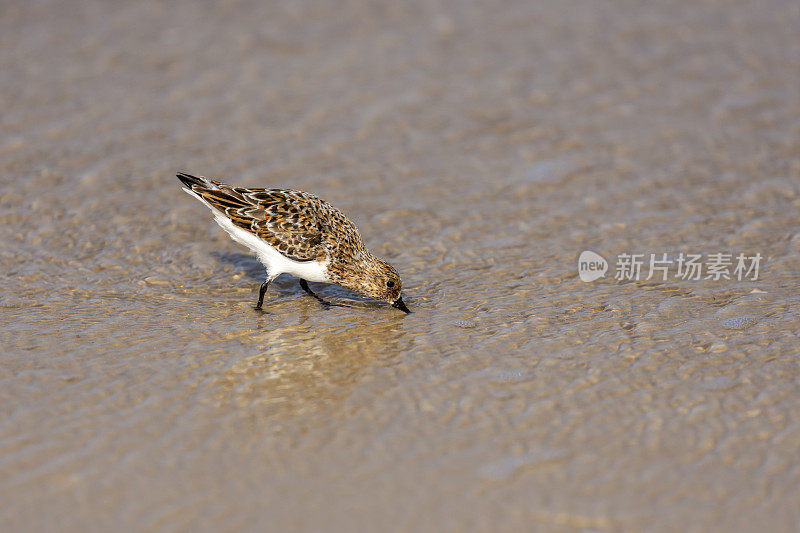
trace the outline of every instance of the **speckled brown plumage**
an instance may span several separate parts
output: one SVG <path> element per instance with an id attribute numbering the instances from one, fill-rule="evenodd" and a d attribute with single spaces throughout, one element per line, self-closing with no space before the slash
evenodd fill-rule
<path id="1" fill-rule="evenodd" d="M 346 287 L 362 295 L 389 302 L 405 310 L 400 294 L 402 289 L 400 277 L 392 266 L 371 254 L 365 246 L 357 228 L 342 212 L 329 203 L 312 194 L 290 189 L 233 187 L 216 180 L 180 173 L 178 177 L 187 190 L 229 219 L 233 225 L 254 235 L 292 261 L 324 265 L 326 280 Z M 268 283 L 276 274 L 267 261 Z M 290 270 L 283 270 L 297 275 Z"/>

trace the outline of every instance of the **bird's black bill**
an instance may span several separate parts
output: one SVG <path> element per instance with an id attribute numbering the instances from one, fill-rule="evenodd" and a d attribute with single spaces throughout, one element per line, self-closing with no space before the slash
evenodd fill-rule
<path id="1" fill-rule="evenodd" d="M 408 314 L 408 313 L 412 313 L 411 312 L 406 306 L 401 297 L 397 297 L 399 298 L 391 305 L 394 307 L 403 311 Z"/>

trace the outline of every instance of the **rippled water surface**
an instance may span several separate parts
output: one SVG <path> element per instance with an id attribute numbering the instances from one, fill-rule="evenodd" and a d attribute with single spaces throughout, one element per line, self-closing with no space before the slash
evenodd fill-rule
<path id="1" fill-rule="evenodd" d="M 50 0 L 0 4 L 0 413 L 0 527 L 4 530 L 168 529 L 443 530 L 484 529 L 601 530 L 779 530 L 797 527 L 800 495 L 800 338 L 800 7 L 793 1 L 540 2 L 115 2 Z M 220 177 L 238 185 L 292 187 L 315 192 L 352 216 L 373 252 L 390 260 L 402 274 L 411 315 L 362 303 L 324 310 L 285 275 L 272 286 L 262 315 L 252 311 L 263 269 L 213 223 L 207 209 L 180 191 L 176 170 Z M 758 280 L 614 279 L 618 254 L 761 253 Z M 606 277 L 587 284 L 578 279 L 577 257 L 591 249 L 610 261 Z M 347 290 L 316 284 L 323 297 L 348 302 Z"/>

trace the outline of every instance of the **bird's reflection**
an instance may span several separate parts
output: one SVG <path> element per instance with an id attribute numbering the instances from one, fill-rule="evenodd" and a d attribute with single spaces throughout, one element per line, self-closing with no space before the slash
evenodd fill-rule
<path id="1" fill-rule="evenodd" d="M 222 404 L 233 403 L 254 412 L 258 411 L 258 406 L 270 406 L 263 414 L 297 414 L 314 410 L 332 409 L 348 396 L 361 379 L 390 365 L 392 360 L 401 353 L 400 338 L 403 332 L 403 315 L 393 310 L 323 308 L 313 299 L 298 298 L 274 303 L 272 311 L 261 318 L 258 330 L 247 335 L 237 336 L 240 342 L 246 342 L 254 347 L 253 354 L 239 359 L 216 375 L 215 402 Z M 291 306 L 300 306 L 300 312 L 291 313 Z"/>

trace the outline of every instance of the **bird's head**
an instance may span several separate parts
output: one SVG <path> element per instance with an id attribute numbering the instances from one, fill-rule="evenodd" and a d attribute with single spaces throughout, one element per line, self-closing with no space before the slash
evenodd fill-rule
<path id="1" fill-rule="evenodd" d="M 350 274 L 346 280 L 342 280 L 340 284 L 364 296 L 386 302 L 406 313 L 410 312 L 401 298 L 402 282 L 397 271 L 387 261 L 368 255 L 364 260 L 360 261 Z"/>

